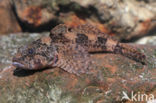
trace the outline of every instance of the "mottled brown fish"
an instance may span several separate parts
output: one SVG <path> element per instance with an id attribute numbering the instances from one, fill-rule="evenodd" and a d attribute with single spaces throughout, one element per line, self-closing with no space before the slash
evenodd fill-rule
<path id="1" fill-rule="evenodd" d="M 92 61 L 89 54 L 91 52 L 111 52 L 116 54 L 120 54 L 143 64 L 145 64 L 146 58 L 144 54 L 140 52 L 136 49 L 131 46 L 127 44 L 120 43 L 114 40 L 109 36 L 105 34 L 95 27 L 90 25 L 82 25 L 75 27 L 68 27 L 68 26 L 64 24 L 60 24 L 51 30 L 50 36 L 41 38 L 33 42 L 29 45 L 24 46 L 19 48 L 15 57 L 13 57 L 13 65 L 19 68 L 32 70 L 41 69 L 47 67 L 59 67 L 70 73 L 74 73 L 74 74 L 78 75 L 82 73 L 87 73 L 91 70 L 90 64 L 92 64 Z"/>

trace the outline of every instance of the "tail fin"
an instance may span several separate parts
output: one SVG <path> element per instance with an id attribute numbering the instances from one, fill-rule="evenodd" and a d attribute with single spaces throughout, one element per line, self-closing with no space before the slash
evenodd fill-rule
<path id="1" fill-rule="evenodd" d="M 142 53 L 138 51 L 138 50 L 127 44 L 122 43 L 118 43 L 115 48 L 114 52 L 118 54 L 120 54 L 134 60 L 143 64 L 144 65 L 146 65 L 146 56 Z"/>

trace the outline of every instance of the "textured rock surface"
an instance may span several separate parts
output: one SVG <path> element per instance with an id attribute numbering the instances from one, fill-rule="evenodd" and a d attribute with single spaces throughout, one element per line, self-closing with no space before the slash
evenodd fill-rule
<path id="1" fill-rule="evenodd" d="M 54 16 L 55 10 L 54 10 L 50 7 L 52 7 L 52 2 L 54 1 L 48 0 L 38 0 L 36 3 L 36 0 L 11 0 L 13 1 L 12 4 L 14 6 L 16 14 L 18 18 L 23 25 L 24 30 L 35 31 L 39 31 L 43 29 L 45 29 L 43 30 L 51 29 L 52 24 L 53 26 L 56 25 L 55 20 Z"/>
<path id="2" fill-rule="evenodd" d="M 51 20 L 51 26 L 53 26 L 58 23 L 77 23 L 74 18 L 72 21 L 71 16 L 74 15 L 81 20 L 77 20 L 79 21 L 84 21 L 84 23 L 90 23 L 92 21 L 95 26 L 98 21 L 108 32 L 105 33 L 108 33 L 114 34 L 116 35 L 118 39 L 130 39 L 134 37 L 139 36 L 138 37 L 146 34 L 155 28 L 156 26 L 155 17 L 156 19 L 156 2 L 154 1 L 144 2 L 146 1 L 130 0 L 101 0 L 97 1 L 93 0 L 71 0 L 73 1 L 67 0 L 59 0 L 61 1 L 53 0 L 54 1 L 48 0 L 39 0 L 37 3 L 35 0 L 18 2 L 18 0 L 14 0 L 15 3 L 14 3 L 17 13 L 18 16 L 22 22 L 26 23 L 27 26 L 33 26 L 31 27 L 40 26 L 46 24 L 46 22 L 50 22 Z M 50 26 L 46 25 L 44 25 L 48 28 Z M 52 22 L 53 19 L 56 22 Z"/>
<path id="3" fill-rule="evenodd" d="M 11 3 L 13 8 L 14 14 L 16 17 L 15 23 L 17 20 L 20 25 L 23 31 L 34 31 L 38 32 L 42 31 L 49 30 L 56 25 L 60 23 L 72 24 L 76 25 L 78 23 L 90 23 L 97 26 L 102 29 L 103 28 L 106 33 L 113 35 L 115 35 L 119 40 L 124 39 L 132 39 L 135 37 L 140 37 L 147 34 L 151 34 L 151 32 L 155 31 L 156 25 L 156 1 L 154 0 L 146 1 L 148 0 L 36 0 L 23 0 L 13 0 L 10 2 L 10 0 L 4 0 Z M 4 25 L 5 24 L 1 25 L 5 27 L 7 26 L 10 27 L 15 24 L 12 20 L 11 21 L 10 24 Z M 4 28 L 4 33 L 11 32 L 15 32 L 13 31 L 8 31 Z M 10 20 L 10 16 L 6 16 L 5 20 Z M 11 28 L 9 29 L 17 31 L 20 29 L 14 28 L 15 29 Z M 9 8 L 6 12 L 11 12 Z M 1 17 L 3 19 L 0 19 L 1 20 L 5 19 Z M 9 7 L 9 3 L 8 6 L 6 7 Z M 4 14 L 7 15 L 9 14 Z"/>
<path id="4" fill-rule="evenodd" d="M 153 28 L 155 28 L 156 24 L 155 20 L 156 16 L 156 1 L 137 0 L 97 0 L 99 1 L 91 0 L 84 0 L 86 1 L 80 0 L 72 0 L 76 2 L 77 2 L 81 5 L 85 6 L 85 7 L 89 6 L 93 6 L 97 11 L 96 15 L 99 19 L 101 23 L 103 23 L 108 27 L 117 35 L 121 38 L 128 39 L 132 38 L 133 37 L 138 37 L 146 34 Z"/>
<path id="5" fill-rule="evenodd" d="M 156 81 L 156 46 L 142 46 L 138 45 L 136 47 L 146 54 L 148 62 L 147 66 L 144 66 L 129 59 L 123 56 L 106 53 L 104 54 L 92 54 L 92 58 L 97 63 L 92 67 L 97 69 L 94 71 L 90 71 L 93 73 L 89 75 L 82 74 L 80 77 L 68 73 L 58 68 L 50 68 L 46 70 L 34 71 L 19 70 L 11 66 L 11 59 L 15 52 L 16 52 L 16 48 L 22 45 L 26 44 L 35 39 L 39 38 L 41 36 L 49 34 L 45 32 L 43 35 L 35 34 L 27 35 L 29 34 L 14 34 L 0 37 L 0 47 L 2 48 L 0 52 L 1 56 L 0 63 L 1 70 L 0 75 L 0 97 L 1 103 L 6 103 L 10 102 L 15 103 L 29 103 L 27 102 L 34 103 L 50 103 L 48 102 L 55 103 L 95 103 L 115 103 L 120 101 L 123 95 L 122 93 L 124 90 L 129 96 L 132 91 L 136 92 L 149 93 L 153 93 L 156 97 L 155 93 Z"/>
<path id="6" fill-rule="evenodd" d="M 156 45 L 156 36 L 149 36 L 141 38 L 135 42 L 138 44 L 145 44 Z"/>
<path id="7" fill-rule="evenodd" d="M 15 15 L 14 15 L 12 7 L 10 2 L 8 1 L 10 0 L 0 0 L 0 34 L 2 34 L 14 32 L 20 32 L 21 30 L 20 24 L 19 26 L 17 19 L 16 21 L 16 19 Z"/>

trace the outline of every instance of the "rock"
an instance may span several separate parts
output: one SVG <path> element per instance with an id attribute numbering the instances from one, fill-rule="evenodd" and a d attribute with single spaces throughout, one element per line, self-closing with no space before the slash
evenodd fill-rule
<path id="1" fill-rule="evenodd" d="M 0 23 L 4 28 L 2 33 L 12 32 L 16 32 L 13 30 L 20 31 L 19 27 L 20 28 L 22 28 L 22 32 L 23 31 L 36 32 L 49 31 L 50 29 L 58 24 L 63 23 L 68 24 L 72 24 L 76 25 L 74 23 L 78 24 L 83 22 L 84 23 L 90 23 L 104 29 L 105 33 L 112 35 L 114 35 L 115 38 L 119 40 L 130 40 L 137 37 L 141 37 L 144 35 L 150 34 L 152 32 L 150 31 L 155 31 L 156 23 L 155 21 L 156 17 L 156 2 L 153 0 L 118 0 L 83 0 L 38 0 L 37 2 L 34 0 L 13 0 L 8 4 L 6 5 L 7 9 L 1 9 L 4 13 L 0 20 L 7 19 L 9 24 L 3 24 L 3 21 L 0 21 Z M 12 5 L 10 6 L 14 9 L 8 9 L 10 7 L 8 5 Z M 5 29 L 6 27 L 11 29 L 9 30 Z M 74 18 L 79 18 L 75 20 Z M 3 0 L 0 2 L 5 1 Z M 16 17 L 15 19 L 13 18 Z M 11 25 L 16 25 L 14 26 Z"/>
<path id="2" fill-rule="evenodd" d="M 15 15 L 14 15 L 12 6 L 10 0 L 0 0 L 0 34 L 5 34 L 13 32 L 21 32 L 22 31 L 20 26 L 17 20 Z"/>
<path id="3" fill-rule="evenodd" d="M 1 37 L 0 44 L 2 48 L 0 52 L 1 56 L 4 56 L 4 58 L 0 59 L 0 65 L 1 69 L 0 76 L 0 97 L 1 103 L 6 103 L 10 102 L 15 103 L 25 103 L 30 102 L 39 103 L 37 102 L 44 103 L 66 103 L 64 102 L 73 103 L 115 103 L 120 102 L 123 96 L 123 92 L 130 96 L 132 92 L 136 93 L 136 94 L 140 93 L 147 94 L 153 93 L 155 96 L 156 84 L 156 46 L 137 45 L 133 45 L 137 48 L 147 56 L 147 61 L 148 61 L 147 65 L 143 65 L 127 58 L 123 56 L 109 53 L 99 54 L 92 54 L 92 58 L 95 62 L 95 65 L 90 65 L 96 69 L 91 71 L 90 70 L 91 74 L 82 74 L 81 76 L 77 76 L 66 72 L 59 68 L 51 68 L 44 70 L 33 71 L 21 70 L 17 69 L 11 65 L 11 60 L 12 56 L 16 53 L 16 48 L 20 46 L 28 43 L 34 39 L 31 38 L 37 39 L 42 35 L 34 34 L 30 35 L 24 34 L 14 34 L 10 35 Z M 6 62 L 5 66 L 2 64 Z M 48 33 L 43 34 L 47 35 Z"/>
<path id="4" fill-rule="evenodd" d="M 36 0 L 28 0 L 30 1 L 26 0 L 23 1 L 19 0 L 13 0 L 13 6 L 15 7 L 15 11 L 17 16 L 22 24 L 22 27 L 24 31 L 44 31 L 41 29 L 48 30 L 52 28 L 52 26 L 56 25 L 55 17 L 54 13 L 55 13 L 51 7 L 52 1 L 48 0 L 44 1 L 46 0 L 38 0 L 36 3 Z"/>
<path id="5" fill-rule="evenodd" d="M 100 21 L 100 22 L 104 24 L 115 34 L 116 34 L 118 39 L 124 39 L 128 40 L 134 37 L 140 37 L 147 34 L 149 32 L 156 27 L 156 21 L 155 23 L 156 13 L 156 2 L 151 0 L 152 1 L 142 0 L 101 0 L 97 1 L 93 0 L 84 0 L 86 1 L 78 0 L 72 0 L 76 2 L 85 7 L 89 7 L 91 6 L 97 12 L 92 15 L 96 14 L 96 16 Z"/>
<path id="6" fill-rule="evenodd" d="M 156 36 L 149 36 L 141 38 L 135 42 L 138 44 L 145 44 L 156 45 Z"/>

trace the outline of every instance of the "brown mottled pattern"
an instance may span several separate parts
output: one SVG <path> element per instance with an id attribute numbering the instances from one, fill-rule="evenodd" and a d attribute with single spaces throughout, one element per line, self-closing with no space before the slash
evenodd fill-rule
<path id="1" fill-rule="evenodd" d="M 88 73 L 90 68 L 92 67 L 89 67 L 92 62 L 88 53 L 82 46 L 76 44 L 72 44 L 70 43 L 65 45 L 63 44 L 57 44 L 58 50 L 58 62 L 55 64 L 53 65 L 61 68 L 62 68 L 66 71 L 70 72 L 68 73 L 73 73 L 79 75 L 81 73 Z"/>
<path id="2" fill-rule="evenodd" d="M 45 42 L 45 40 L 51 40 L 51 38 L 49 37 L 46 37 L 39 39 L 33 42 L 29 45 L 25 46 L 19 48 L 16 55 L 15 56 L 14 58 L 13 56 L 13 64 L 17 67 L 25 69 L 30 69 L 30 70 L 34 69 L 38 69 L 43 68 L 50 66 L 55 62 L 56 62 L 57 55 L 56 54 L 57 49 L 55 45 L 51 45 L 50 41 Z"/>
<path id="3" fill-rule="evenodd" d="M 27 69 L 39 69 L 47 67 L 55 67 L 53 66 L 59 67 L 70 73 L 73 73 L 78 75 L 82 73 L 89 73 L 91 67 L 89 66 L 93 63 L 90 57 L 89 52 L 110 52 L 123 55 L 138 62 L 140 62 L 144 64 L 146 60 L 145 55 L 141 53 L 134 48 L 127 44 L 123 44 L 118 42 L 114 40 L 109 36 L 103 33 L 95 27 L 94 27 L 90 25 L 81 25 L 77 27 L 69 27 L 64 24 L 61 24 L 52 29 L 49 37 L 44 37 L 33 42 L 29 45 L 19 48 L 19 49 L 16 55 L 13 59 L 13 65 L 20 68 Z"/>
<path id="4" fill-rule="evenodd" d="M 51 31 L 51 35 L 54 34 L 52 33 L 57 31 L 57 33 L 53 35 L 56 35 L 57 37 L 58 32 L 64 31 L 62 33 L 63 37 L 65 37 L 68 42 L 70 42 L 78 44 L 82 46 L 88 50 L 88 52 L 105 52 L 103 51 L 110 52 L 120 54 L 136 61 L 140 62 L 144 64 L 146 60 L 145 59 L 145 55 L 139 52 L 139 51 L 127 44 L 123 44 L 118 42 L 113 39 L 108 35 L 102 32 L 98 29 L 95 27 L 91 25 L 85 24 L 86 25 L 81 25 L 77 27 L 69 27 L 64 24 L 60 24 L 62 25 L 57 26 L 53 29 Z"/>

